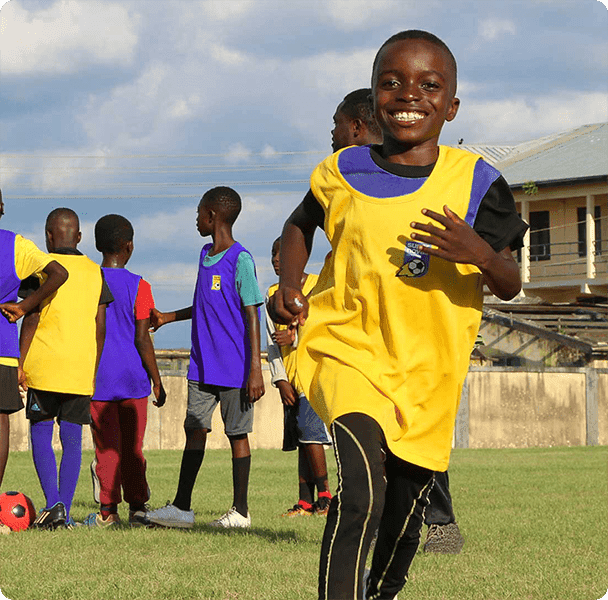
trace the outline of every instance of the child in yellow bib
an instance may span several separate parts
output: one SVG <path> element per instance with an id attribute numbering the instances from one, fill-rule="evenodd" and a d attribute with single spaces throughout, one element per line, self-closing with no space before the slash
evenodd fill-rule
<path id="1" fill-rule="evenodd" d="M 394 35 L 379 49 L 372 71 L 372 93 L 375 115 L 384 135 L 382 145 L 345 148 L 323 161 L 312 174 L 310 191 L 288 220 L 283 231 L 280 284 L 270 308 L 277 320 L 287 323 L 296 321 L 302 326 L 296 359 L 299 380 L 313 407 L 331 428 L 339 474 L 339 490 L 331 504 L 322 546 L 319 579 L 319 600 L 373 599 L 392 600 L 405 583 L 418 543 L 433 472 L 447 470 L 458 400 L 481 317 L 483 283 L 499 298 L 512 299 L 521 289 L 520 273 L 510 251 L 520 247 L 527 225 L 518 217 L 509 187 L 499 173 L 478 156 L 437 144 L 443 124 L 455 118 L 459 105 L 456 93 L 456 62 L 446 45 L 432 34 L 414 30 Z M 317 226 L 324 230 L 332 249 L 309 300 L 301 293 L 300 280 Z M 376 528 L 378 539 L 369 576 L 363 585 L 365 561 Z"/>

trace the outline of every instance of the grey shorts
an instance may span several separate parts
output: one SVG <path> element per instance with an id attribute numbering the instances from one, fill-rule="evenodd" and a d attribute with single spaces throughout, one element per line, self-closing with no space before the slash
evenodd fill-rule
<path id="1" fill-rule="evenodd" d="M 220 404 L 221 414 L 224 425 L 224 431 L 227 436 L 236 436 L 251 433 L 253 429 L 253 405 L 249 403 L 246 390 L 239 388 L 231 388 L 213 385 L 208 385 L 200 382 L 188 380 L 188 396 L 187 411 L 184 425 L 184 429 L 203 429 L 212 430 L 212 417 L 218 403 Z"/>

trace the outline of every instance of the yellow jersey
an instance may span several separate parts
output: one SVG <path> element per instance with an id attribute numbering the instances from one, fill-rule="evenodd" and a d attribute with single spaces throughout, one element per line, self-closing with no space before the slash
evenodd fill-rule
<path id="1" fill-rule="evenodd" d="M 451 263 L 419 251 L 419 243 L 411 240 L 411 222 L 424 220 L 421 209 L 426 208 L 442 214 L 446 204 L 461 217 L 468 213 L 475 165 L 479 157 L 464 151 L 441 146 L 437 162 L 431 174 L 417 191 L 396 197 L 376 197 L 360 192 L 349 183 L 340 169 L 340 155 L 356 149 L 347 147 L 324 160 L 311 175 L 311 190 L 325 212 L 324 229 L 332 249 L 309 300 L 310 308 L 308 319 L 301 329 L 297 353 L 297 377 L 311 404 L 327 425 L 341 415 L 360 412 L 374 418 L 382 428 L 390 451 L 402 459 L 429 469 L 443 471 L 448 467 L 454 424 L 462 387 L 481 318 L 482 300 L 482 279 L 480 271 L 473 265 Z"/>

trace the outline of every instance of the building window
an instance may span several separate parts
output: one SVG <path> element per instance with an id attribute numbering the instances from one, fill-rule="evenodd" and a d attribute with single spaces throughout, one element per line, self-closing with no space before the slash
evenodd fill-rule
<path id="1" fill-rule="evenodd" d="M 548 260 L 551 258 L 550 249 L 549 211 L 535 211 L 529 213 L 530 237 L 530 261 L 536 261 Z"/>
<path id="2" fill-rule="evenodd" d="M 582 257 L 586 256 L 587 250 L 586 223 L 586 207 L 578 207 L 577 211 L 578 247 L 578 256 Z M 601 241 L 601 206 L 594 206 L 594 213 L 595 237 L 595 254 L 600 256 L 602 252 Z"/>

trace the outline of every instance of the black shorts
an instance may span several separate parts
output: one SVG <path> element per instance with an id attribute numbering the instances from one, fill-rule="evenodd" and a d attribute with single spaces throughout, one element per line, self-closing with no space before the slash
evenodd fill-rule
<path id="1" fill-rule="evenodd" d="M 11 414 L 23 409 L 24 405 L 19 392 L 18 379 L 18 368 L 12 366 L 0 365 L 0 413 L 5 414 Z"/>
<path id="2" fill-rule="evenodd" d="M 51 419 L 56 417 L 58 421 L 65 421 L 77 424 L 91 424 L 90 405 L 91 397 L 73 394 L 46 391 L 28 388 L 27 401 L 26 416 L 30 421 L 35 422 Z"/>

